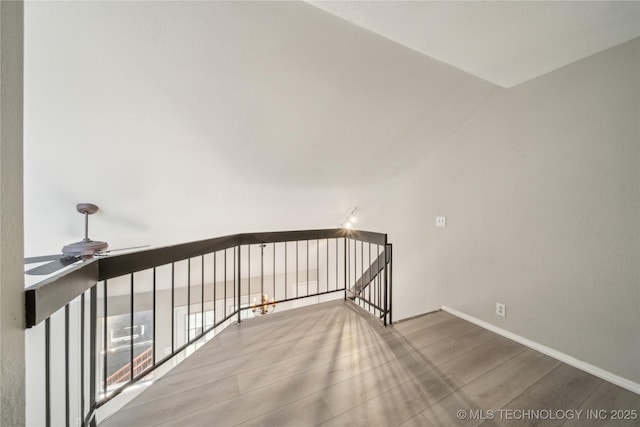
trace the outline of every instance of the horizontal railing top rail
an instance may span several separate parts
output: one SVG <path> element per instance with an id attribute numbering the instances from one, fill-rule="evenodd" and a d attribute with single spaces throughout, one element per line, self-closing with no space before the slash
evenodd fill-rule
<path id="1" fill-rule="evenodd" d="M 243 233 L 129 253 L 95 258 L 83 262 L 26 289 L 26 327 L 32 327 L 43 321 L 100 281 L 145 270 L 241 245 L 323 239 L 346 238 L 383 246 L 387 246 L 387 234 L 365 231 L 339 228 L 335 229 Z"/>
<path id="2" fill-rule="evenodd" d="M 286 231 L 276 232 L 244 233 L 158 248 L 137 252 L 119 255 L 114 255 L 100 259 L 99 272 L 99 280 L 104 280 L 174 262 L 241 245 L 334 238 L 342 238 L 347 237 L 374 244 L 385 245 L 387 238 L 386 234 L 355 230 L 339 229 L 323 229 L 319 230 Z"/>

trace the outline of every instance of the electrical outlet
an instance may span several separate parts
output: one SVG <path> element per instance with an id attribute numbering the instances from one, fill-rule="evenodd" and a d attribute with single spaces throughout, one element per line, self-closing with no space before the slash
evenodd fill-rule
<path id="1" fill-rule="evenodd" d="M 439 227 L 446 227 L 446 217 L 442 216 L 437 216 L 436 219 L 436 226 Z"/>
<path id="2" fill-rule="evenodd" d="M 506 317 L 506 305 L 498 302 L 496 304 L 496 314 L 503 317 Z"/>

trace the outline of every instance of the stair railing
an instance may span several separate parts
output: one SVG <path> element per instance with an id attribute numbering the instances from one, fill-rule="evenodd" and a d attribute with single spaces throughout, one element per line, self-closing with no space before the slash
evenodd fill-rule
<path id="1" fill-rule="evenodd" d="M 130 376 L 132 367 L 133 364 L 133 373 L 134 377 L 142 372 L 152 364 L 153 358 L 153 347 L 150 347 L 135 358 L 132 363 L 130 362 L 125 365 L 107 378 L 107 386 L 109 386 L 120 383 Z"/>

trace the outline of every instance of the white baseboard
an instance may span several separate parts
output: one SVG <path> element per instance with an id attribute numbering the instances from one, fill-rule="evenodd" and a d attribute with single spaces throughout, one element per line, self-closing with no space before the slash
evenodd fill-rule
<path id="1" fill-rule="evenodd" d="M 640 384 L 607 371 L 598 367 L 577 359 L 571 356 L 528 339 L 466 314 L 446 306 L 442 306 L 442 310 L 462 319 L 468 321 L 493 332 L 554 358 L 569 365 L 593 375 L 637 394 L 640 394 Z"/>

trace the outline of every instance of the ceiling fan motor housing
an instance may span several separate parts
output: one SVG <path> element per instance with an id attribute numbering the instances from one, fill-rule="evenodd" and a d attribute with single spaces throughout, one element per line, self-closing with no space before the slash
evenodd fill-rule
<path id="1" fill-rule="evenodd" d="M 96 253 L 107 249 L 108 245 L 106 242 L 94 241 L 88 238 L 88 215 L 93 214 L 99 210 L 97 205 L 89 203 L 79 203 L 76 207 L 78 212 L 85 215 L 85 238 L 81 241 L 66 245 L 62 248 L 62 252 L 65 256 L 72 257 L 91 257 Z"/>
<path id="2" fill-rule="evenodd" d="M 76 205 L 76 208 L 79 213 L 86 214 L 93 214 L 99 210 L 99 208 L 97 205 L 90 203 L 80 203 Z"/>

